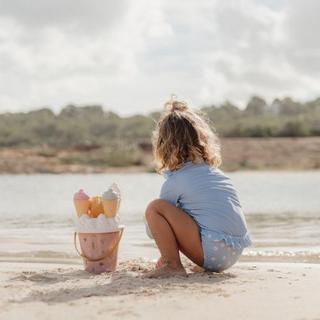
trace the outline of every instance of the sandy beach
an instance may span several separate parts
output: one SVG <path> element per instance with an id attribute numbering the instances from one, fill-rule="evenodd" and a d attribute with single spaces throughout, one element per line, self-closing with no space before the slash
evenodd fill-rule
<path id="1" fill-rule="evenodd" d="M 306 320 L 320 320 L 320 31 L 320 0 L 166 1 L 100 1 L 0 0 L 0 320 Z"/>
<path id="2" fill-rule="evenodd" d="M 1 276 L 1 288 L 0 319 L 7 319 L 76 319 L 106 319 L 106 317 L 129 319 L 193 319 L 197 318 L 208 319 L 314 319 L 320 319 L 320 310 L 318 293 L 320 285 L 320 264 L 288 263 L 261 263 L 241 262 L 222 274 L 208 273 L 192 273 L 189 268 L 188 278 L 152 279 L 145 279 L 141 276 L 153 266 L 151 262 L 132 260 L 120 263 L 118 270 L 112 274 L 94 275 L 84 272 L 79 264 L 63 265 L 32 263 L 12 263 L 4 262 L 0 264 Z"/>
<path id="3" fill-rule="evenodd" d="M 188 278 L 176 278 L 157 280 L 142 279 L 143 274 L 153 268 L 153 259 L 157 259 L 159 253 L 153 241 L 147 237 L 142 216 L 147 201 L 156 197 L 162 182 L 161 177 L 151 174 L 66 175 L 10 175 L 1 177 L 0 189 L 3 199 L 0 210 L 0 319 L 34 319 L 38 320 L 91 319 L 222 319 L 255 320 L 259 319 L 312 320 L 320 319 L 319 291 L 320 285 L 320 258 L 319 235 L 320 225 L 318 187 L 319 171 L 307 172 L 240 172 L 231 174 L 242 196 L 243 206 L 253 241 L 253 246 L 245 250 L 239 263 L 223 273 L 192 273 L 190 263 L 184 261 L 189 273 Z M 119 266 L 115 274 L 103 274 L 96 276 L 85 272 L 73 246 L 74 210 L 70 197 L 71 192 L 84 184 L 92 194 L 97 194 L 113 181 L 118 182 L 123 192 L 123 202 L 120 214 L 122 223 L 126 226 L 119 252 Z M 17 194 L 20 198 L 13 206 L 12 201 Z M 141 193 L 140 185 L 146 186 Z"/>

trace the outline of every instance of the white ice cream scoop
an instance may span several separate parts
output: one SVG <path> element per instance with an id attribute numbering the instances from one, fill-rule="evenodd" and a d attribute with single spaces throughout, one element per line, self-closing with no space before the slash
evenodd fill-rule
<path id="1" fill-rule="evenodd" d="M 107 200 L 121 199 L 120 198 L 120 190 L 116 184 L 114 182 L 108 189 L 108 190 L 103 193 L 102 198 L 102 199 Z"/>

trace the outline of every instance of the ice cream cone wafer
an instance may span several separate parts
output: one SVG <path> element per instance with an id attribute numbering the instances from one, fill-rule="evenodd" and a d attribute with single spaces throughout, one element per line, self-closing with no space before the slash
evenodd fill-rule
<path id="1" fill-rule="evenodd" d="M 89 197 L 81 188 L 74 196 L 74 203 L 77 214 L 79 217 L 83 214 L 88 214 L 89 208 L 90 206 Z"/>
<path id="2" fill-rule="evenodd" d="M 112 218 L 116 216 L 118 210 L 119 204 L 119 203 L 118 199 L 107 200 L 103 199 L 102 201 L 104 212 L 104 213 L 108 218 Z"/>
<path id="3" fill-rule="evenodd" d="M 80 216 L 83 214 L 88 214 L 89 209 L 89 205 L 90 205 L 88 200 L 76 200 L 74 204 L 77 212 L 77 215 Z"/>
<path id="4" fill-rule="evenodd" d="M 117 185 L 113 184 L 107 191 L 103 193 L 102 198 L 102 202 L 104 210 L 104 214 L 109 218 L 112 218 L 116 216 L 119 208 L 121 199 L 120 196 L 120 191 Z"/>

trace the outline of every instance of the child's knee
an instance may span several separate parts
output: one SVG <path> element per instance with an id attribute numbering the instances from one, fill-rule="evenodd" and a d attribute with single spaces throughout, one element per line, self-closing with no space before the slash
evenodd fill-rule
<path id="1" fill-rule="evenodd" d="M 149 203 L 146 209 L 145 213 L 145 217 L 147 221 L 150 221 L 152 218 L 154 214 L 155 210 L 154 201 L 153 201 Z"/>

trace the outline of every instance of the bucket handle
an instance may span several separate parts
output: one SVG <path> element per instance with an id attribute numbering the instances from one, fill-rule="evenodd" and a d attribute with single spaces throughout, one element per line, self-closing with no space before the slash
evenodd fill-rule
<path id="1" fill-rule="evenodd" d="M 118 246 L 123 234 L 124 228 L 120 228 L 119 235 L 119 236 L 116 242 L 109 252 L 107 253 L 103 256 L 102 257 L 93 259 L 88 257 L 84 254 L 80 252 L 77 246 L 77 232 L 74 232 L 74 246 L 79 256 L 91 262 L 97 262 L 103 260 L 112 254 L 117 247 Z"/>

